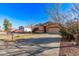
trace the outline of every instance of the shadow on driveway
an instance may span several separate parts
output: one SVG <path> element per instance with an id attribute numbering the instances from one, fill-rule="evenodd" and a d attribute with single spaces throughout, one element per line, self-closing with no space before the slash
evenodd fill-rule
<path id="1" fill-rule="evenodd" d="M 49 43 L 60 42 L 61 40 L 61 38 L 32 38 L 28 39 L 19 39 L 15 42 L 17 43 L 26 44 L 34 43 L 32 44 L 45 44 Z"/>

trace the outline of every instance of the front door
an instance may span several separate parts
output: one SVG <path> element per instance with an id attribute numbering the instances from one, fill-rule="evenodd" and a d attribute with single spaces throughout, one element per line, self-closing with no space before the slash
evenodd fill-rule
<path id="1" fill-rule="evenodd" d="M 46 26 L 44 26 L 44 33 L 46 33 Z"/>

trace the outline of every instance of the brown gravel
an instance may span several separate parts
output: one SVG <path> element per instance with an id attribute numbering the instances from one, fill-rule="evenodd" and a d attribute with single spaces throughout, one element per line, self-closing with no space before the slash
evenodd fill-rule
<path id="1" fill-rule="evenodd" d="M 60 51 L 59 55 L 62 56 L 79 56 L 79 46 L 71 44 L 73 43 L 71 42 L 67 42 L 61 41 L 60 46 Z"/>

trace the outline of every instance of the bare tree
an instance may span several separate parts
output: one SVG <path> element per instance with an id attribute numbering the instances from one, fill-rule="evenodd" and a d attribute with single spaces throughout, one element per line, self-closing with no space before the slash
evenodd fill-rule
<path id="1" fill-rule="evenodd" d="M 71 10 L 75 18 L 74 21 L 76 22 L 75 26 L 76 24 L 76 28 L 74 29 L 76 29 L 74 34 L 75 40 L 79 46 L 79 17 L 78 19 L 79 15 L 79 4 L 73 4 Z"/>
<path id="2" fill-rule="evenodd" d="M 48 16 L 52 18 L 50 19 L 53 19 L 53 21 L 59 23 L 60 21 L 60 17 L 61 11 L 60 13 L 61 7 L 62 4 L 61 4 L 56 3 L 52 5 L 53 7 L 48 8 L 47 11 Z"/>
<path id="3" fill-rule="evenodd" d="M 78 37 L 79 33 L 78 35 L 79 31 L 78 26 L 76 29 L 76 25 L 73 23 L 74 19 L 76 17 L 78 18 L 77 16 L 75 15 L 79 15 L 79 14 L 76 13 L 79 13 L 78 11 L 79 9 L 78 5 L 74 5 L 71 9 L 70 7 L 67 13 L 63 13 L 61 12 L 61 8 L 62 4 L 54 4 L 54 8 L 52 9 L 53 8 L 49 8 L 47 12 L 48 12 L 48 14 L 52 19 L 53 20 L 59 24 L 60 25 L 60 29 L 64 36 L 68 38 L 65 39 L 73 40 L 71 39 L 76 39 L 77 43 L 79 41 L 77 41 L 79 37 L 79 35 Z M 76 16 L 74 18 L 72 18 L 74 14 L 74 16 Z M 78 19 L 77 20 L 77 26 L 78 24 Z M 65 28 L 64 26 L 65 24 Z M 77 28 L 77 32 L 76 30 Z M 75 33 L 76 33 L 76 34 L 75 35 Z"/>

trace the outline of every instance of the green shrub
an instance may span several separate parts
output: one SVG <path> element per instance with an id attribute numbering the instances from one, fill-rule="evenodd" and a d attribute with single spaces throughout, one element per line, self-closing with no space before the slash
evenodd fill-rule
<path id="1" fill-rule="evenodd" d="M 63 27 L 64 28 L 60 28 L 60 32 L 64 41 L 71 41 L 75 39 L 73 35 L 74 34 L 70 34 L 67 29 Z"/>

